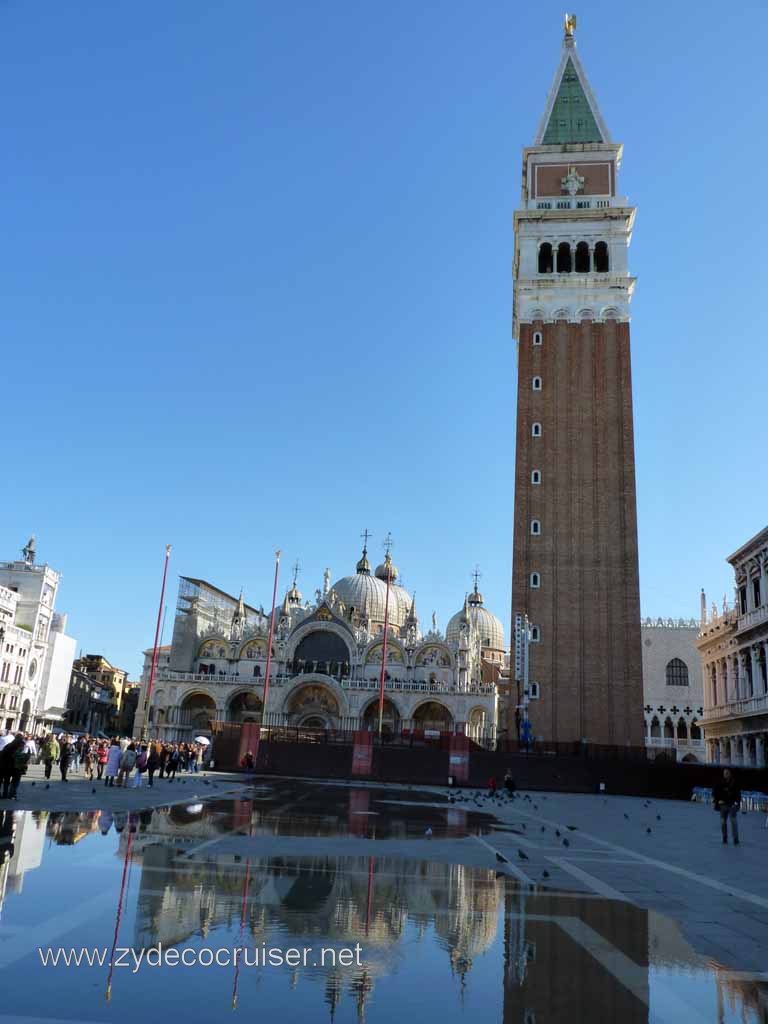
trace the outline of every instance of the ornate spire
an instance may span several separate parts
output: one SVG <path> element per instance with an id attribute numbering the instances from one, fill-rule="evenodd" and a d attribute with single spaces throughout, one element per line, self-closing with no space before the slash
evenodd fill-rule
<path id="1" fill-rule="evenodd" d="M 533 145 L 566 145 L 570 143 L 606 143 L 612 141 L 577 53 L 574 32 L 576 25 L 576 15 L 566 15 L 561 57 L 547 100 L 544 112 Z"/>
<path id="2" fill-rule="evenodd" d="M 406 620 L 406 624 L 418 624 L 418 618 L 416 614 L 415 603 L 415 593 L 414 593 L 409 611 Z"/>
<path id="3" fill-rule="evenodd" d="M 478 566 L 476 566 L 472 576 L 474 580 L 474 588 L 472 593 L 468 599 L 468 604 L 475 606 L 483 606 L 483 597 L 479 590 L 478 586 L 479 578 L 481 578 L 481 573 Z"/>

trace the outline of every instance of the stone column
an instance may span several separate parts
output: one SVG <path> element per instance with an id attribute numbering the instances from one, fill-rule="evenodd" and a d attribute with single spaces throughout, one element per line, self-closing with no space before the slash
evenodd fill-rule
<path id="1" fill-rule="evenodd" d="M 738 657 L 736 653 L 732 653 L 728 658 L 729 673 L 730 677 L 729 696 L 730 701 L 738 700 L 739 694 L 739 670 Z"/>
<path id="2" fill-rule="evenodd" d="M 746 608 L 747 612 L 754 610 L 754 597 L 751 576 L 751 569 L 749 564 L 745 569 Z"/>
<path id="3" fill-rule="evenodd" d="M 765 738 L 762 734 L 755 737 L 756 767 L 760 768 L 764 768 L 766 763 L 765 760 Z"/>
<path id="4" fill-rule="evenodd" d="M 729 740 L 729 752 L 728 759 L 731 764 L 736 765 L 741 764 L 741 745 L 739 737 L 731 737 Z"/>
<path id="5" fill-rule="evenodd" d="M 764 694 L 768 693 L 768 640 L 762 641 L 764 660 L 763 690 Z"/>
<path id="6" fill-rule="evenodd" d="M 753 644 L 750 649 L 752 673 L 752 679 L 751 696 L 756 696 L 762 691 L 761 680 L 761 673 L 759 657 L 759 648 L 757 644 Z"/>
<path id="7" fill-rule="evenodd" d="M 742 746 L 742 757 L 741 762 L 744 767 L 752 767 L 752 756 L 750 743 L 748 737 L 743 736 L 741 740 Z"/>

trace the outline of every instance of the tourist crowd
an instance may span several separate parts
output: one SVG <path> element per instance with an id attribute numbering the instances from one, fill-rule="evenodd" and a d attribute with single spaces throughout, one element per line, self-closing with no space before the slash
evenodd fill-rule
<path id="1" fill-rule="evenodd" d="M 103 780 L 105 786 L 140 787 L 146 774 L 149 786 L 154 786 L 154 779 L 175 779 L 177 773 L 196 772 L 209 766 L 212 746 L 199 743 L 165 743 L 158 741 L 140 742 L 130 738 L 100 739 L 86 735 L 76 737 L 62 733 L 57 736 L 51 733 L 38 740 L 21 732 L 15 734 L 6 730 L 0 734 L 0 798 L 16 798 L 20 780 L 34 757 L 44 765 L 45 780 L 50 780 L 54 765 L 58 766 L 62 782 L 66 782 L 71 772 L 82 772 L 86 780 Z"/>

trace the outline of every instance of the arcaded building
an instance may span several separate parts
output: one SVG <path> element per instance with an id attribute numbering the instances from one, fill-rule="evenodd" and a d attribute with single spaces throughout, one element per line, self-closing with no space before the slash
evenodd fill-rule
<path id="1" fill-rule="evenodd" d="M 768 526 L 744 544 L 727 559 L 734 571 L 734 600 L 732 604 L 725 599 L 720 609 L 714 604 L 710 614 L 703 619 L 697 645 L 700 654 L 704 684 L 704 732 L 709 761 L 755 767 L 765 767 L 768 738 Z"/>
<path id="2" fill-rule="evenodd" d="M 528 709 L 535 736 L 551 741 L 643 746 L 643 705 L 630 340 L 630 302 L 635 284 L 627 260 L 636 211 L 618 189 L 623 145 L 612 140 L 577 53 L 572 19 L 567 19 L 560 60 L 533 145 L 523 150 L 521 203 L 515 214 L 513 334 L 518 344 L 518 376 L 512 614 L 527 614 L 538 640 L 532 647 L 529 677 L 540 695 Z"/>
<path id="3" fill-rule="evenodd" d="M 353 571 L 331 584 L 328 570 L 312 601 L 303 599 L 295 578 L 277 610 L 267 703 L 263 705 L 270 615 L 200 579 L 181 577 L 172 641 L 157 672 L 149 708 L 148 732 L 171 740 L 209 733 L 214 721 L 235 722 L 260 721 L 267 725 L 343 731 L 377 728 L 388 573 L 390 582 L 383 723 L 386 730 L 428 732 L 461 731 L 488 743 L 496 737 L 498 688 L 493 680 L 504 663 L 506 649 L 502 622 L 485 605 L 477 584 L 441 632 L 433 616 L 429 630 L 422 631 L 414 597 L 400 584 L 398 570 L 389 557 L 373 571 L 365 548 Z M 134 732 L 142 730 L 148 679 L 146 665 Z"/>

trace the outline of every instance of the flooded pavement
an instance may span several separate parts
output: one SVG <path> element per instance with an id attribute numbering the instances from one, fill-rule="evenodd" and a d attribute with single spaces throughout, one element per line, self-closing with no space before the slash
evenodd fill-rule
<path id="1" fill-rule="evenodd" d="M 507 1022 L 660 1021 L 756 1022 L 768 1020 L 768 980 L 725 969 L 696 955 L 669 917 L 624 902 L 591 895 L 531 888 L 492 868 L 435 862 L 425 832 L 458 838 L 487 833 L 494 819 L 421 799 L 405 791 L 289 783 L 257 787 L 244 799 L 203 801 L 138 812 L 1 812 L 0 821 L 0 965 L 5 979 L 0 1021 L 159 1021 L 182 1014 L 185 1024 L 258 1014 L 269 1019 L 387 1022 L 401 1013 L 439 1015 L 446 1024 L 460 1019 Z M 333 835 L 350 847 L 358 837 L 375 840 L 368 856 L 317 853 L 318 838 Z M 258 855 L 259 845 L 283 834 L 306 837 L 299 855 Z M 220 843 L 231 836 L 248 838 L 240 848 Z"/>

